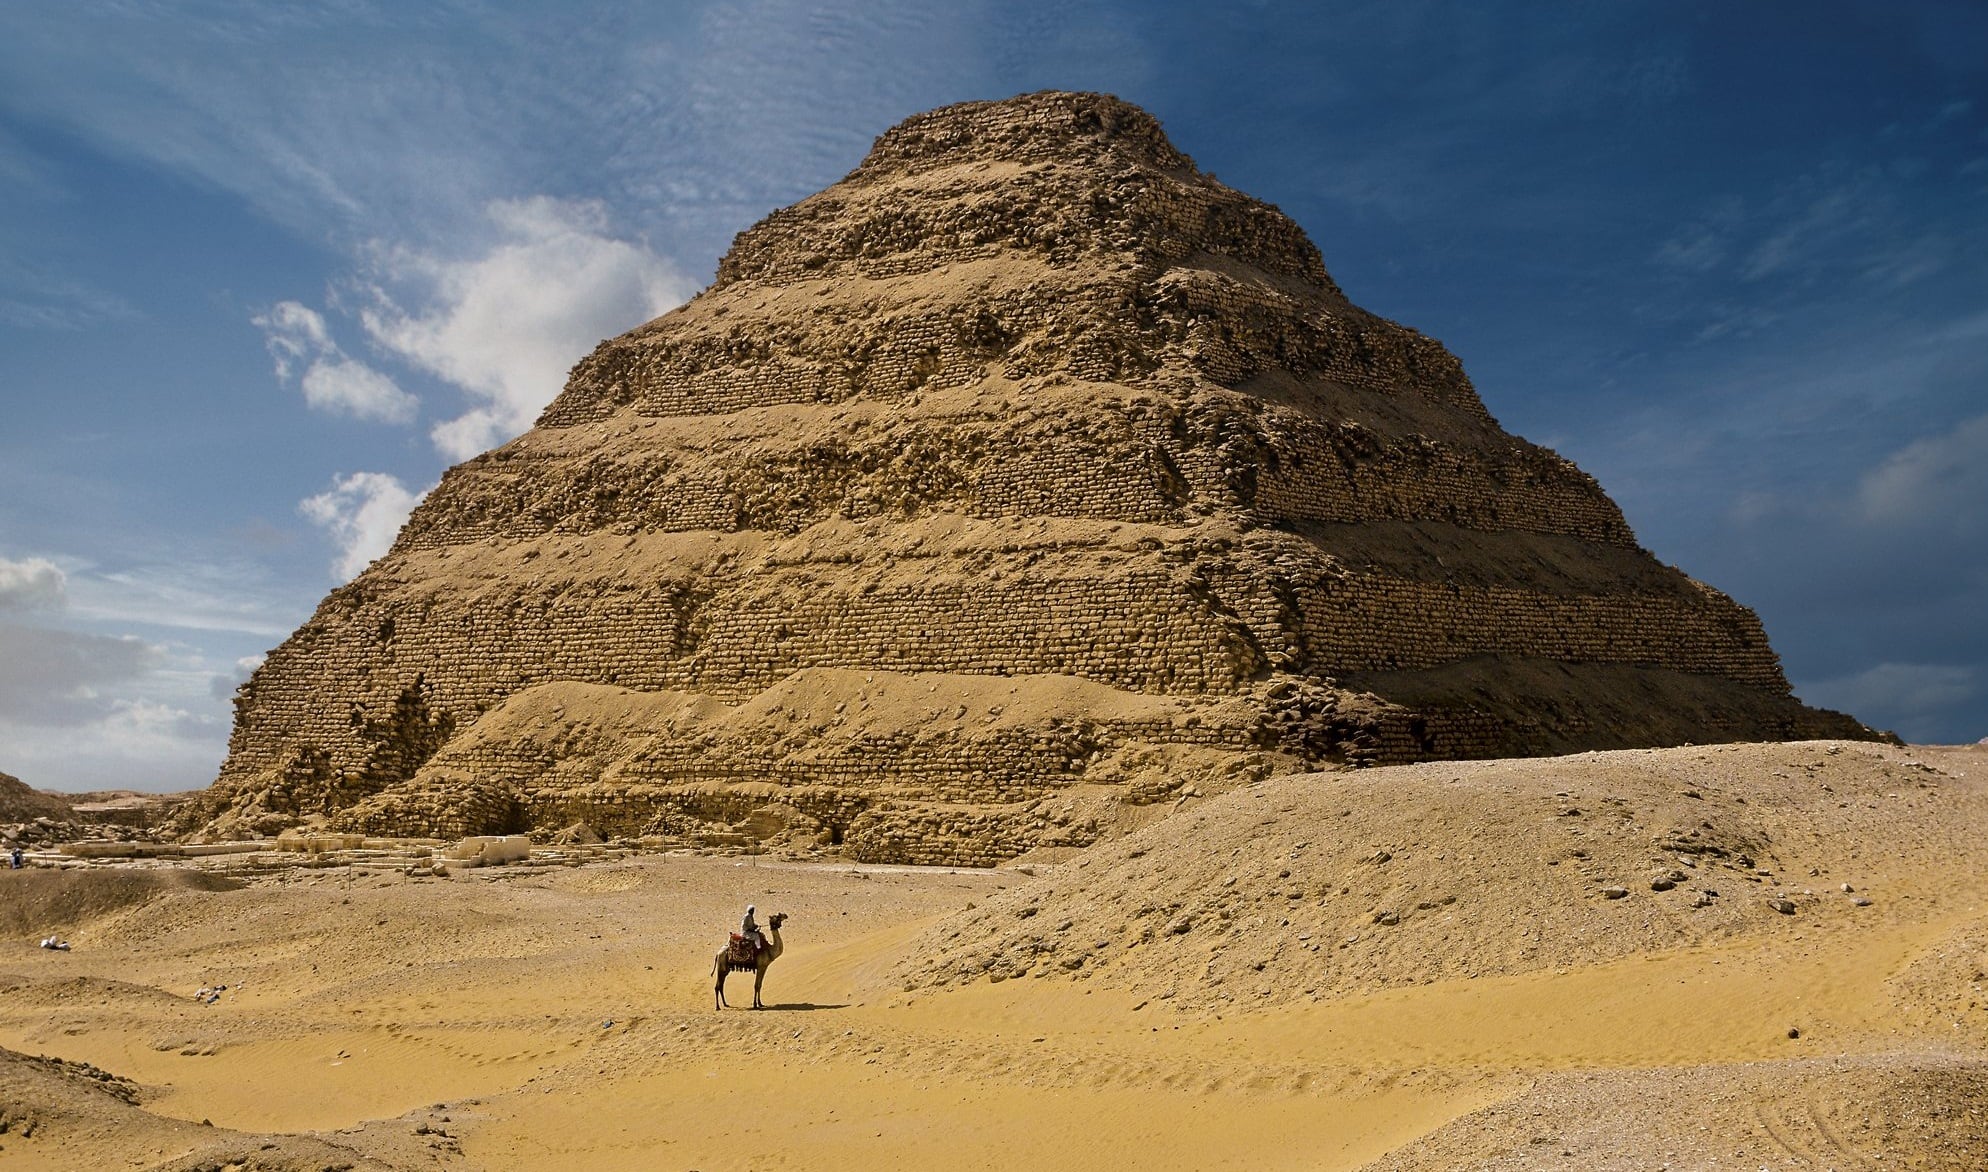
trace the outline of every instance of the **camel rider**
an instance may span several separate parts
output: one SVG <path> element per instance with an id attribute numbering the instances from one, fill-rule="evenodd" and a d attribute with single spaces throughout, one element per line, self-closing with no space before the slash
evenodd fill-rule
<path id="1" fill-rule="evenodd" d="M 745 911 L 740 934 L 750 941 L 755 953 L 765 947 L 765 940 L 755 920 L 756 908 L 752 905 L 748 905 Z"/>

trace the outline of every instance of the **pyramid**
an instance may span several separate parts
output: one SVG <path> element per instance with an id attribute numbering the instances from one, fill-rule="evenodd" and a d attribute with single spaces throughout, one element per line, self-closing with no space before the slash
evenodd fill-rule
<path id="1" fill-rule="evenodd" d="M 1559 455 L 1503 432 L 1440 343 L 1353 306 L 1290 218 L 1198 171 L 1144 111 L 1106 95 L 1049 92 L 937 109 L 892 127 L 848 177 L 739 234 L 708 290 L 587 355 L 529 433 L 449 471 L 383 557 L 324 603 L 244 684 L 221 778 L 188 815 L 212 829 L 276 828 L 309 818 L 371 833 L 460 834 L 572 826 L 722 847 L 787 840 L 871 860 L 985 865 L 1041 848 L 1082 845 L 1216 789 L 1280 770 L 1717 741 L 1874 736 L 1855 720 L 1798 703 L 1753 612 L 1647 554 L 1597 482 Z"/>

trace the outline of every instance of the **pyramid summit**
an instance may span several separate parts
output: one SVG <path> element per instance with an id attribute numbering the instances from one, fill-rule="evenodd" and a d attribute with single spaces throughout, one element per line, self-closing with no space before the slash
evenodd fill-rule
<path id="1" fill-rule="evenodd" d="M 571 826 L 714 845 L 769 839 L 817 843 L 864 860 L 988 864 L 1041 847 L 1085 845 L 1180 799 L 1276 771 L 1437 758 L 1508 756 L 1705 741 L 1874 736 L 1850 718 L 1801 706 L 1752 612 L 1644 552 L 1602 488 L 1564 458 L 1502 431 L 1446 348 L 1348 302 L 1296 223 L 1197 170 L 1144 111 L 1103 94 L 1042 93 L 943 108 L 899 123 L 845 179 L 740 233 L 710 287 L 686 304 L 595 349 L 527 435 L 449 470 L 381 560 L 327 598 L 241 689 L 228 761 L 187 817 L 216 831 L 276 830 L 310 818 L 366 833 L 460 834 Z"/>

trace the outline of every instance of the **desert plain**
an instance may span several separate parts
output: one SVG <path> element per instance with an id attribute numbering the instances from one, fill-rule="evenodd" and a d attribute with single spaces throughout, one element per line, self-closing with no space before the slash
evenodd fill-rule
<path id="1" fill-rule="evenodd" d="M 747 856 L 646 853 L 570 867 L 487 867 L 434 878 L 326 867 L 259 872 L 246 879 L 164 864 L 0 871 L 0 1168 L 14 1169 L 761 1169 L 790 1168 L 1819 1169 L 1988 1167 L 1988 750 L 1840 742 L 1698 746 L 1277 776 L 1190 798 L 1135 832 L 993 869 L 908 868 Z M 714 1009 L 712 959 L 746 903 L 784 915 L 784 947 L 752 1012 L 750 973 L 729 978 L 730 1010 Z"/>

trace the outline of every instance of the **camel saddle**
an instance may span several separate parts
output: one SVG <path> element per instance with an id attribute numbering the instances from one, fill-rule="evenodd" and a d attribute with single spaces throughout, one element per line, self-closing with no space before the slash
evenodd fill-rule
<path id="1" fill-rule="evenodd" d="M 726 958 L 727 964 L 736 970 L 751 970 L 756 968 L 757 951 L 753 942 L 749 937 L 736 932 L 730 934 Z"/>

